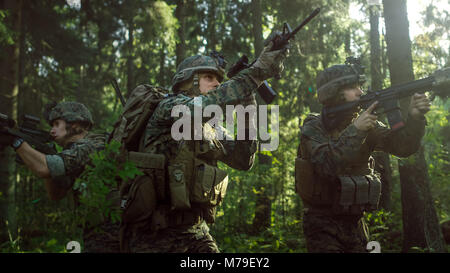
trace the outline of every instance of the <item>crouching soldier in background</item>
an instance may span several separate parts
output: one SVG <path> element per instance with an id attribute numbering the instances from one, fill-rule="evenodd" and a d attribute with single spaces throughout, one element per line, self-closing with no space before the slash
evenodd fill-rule
<path id="1" fill-rule="evenodd" d="M 330 123 L 323 114 L 313 114 L 308 116 L 303 123 L 296 163 L 296 189 L 302 199 L 304 206 L 303 228 L 308 252 L 367 252 L 366 247 L 368 240 L 368 229 L 362 218 L 365 211 L 376 210 L 381 192 L 381 183 L 378 174 L 374 172 L 374 161 L 370 154 L 374 151 L 383 151 L 401 157 L 407 157 L 416 152 L 420 146 L 420 141 L 424 134 L 425 122 L 424 114 L 430 110 L 430 103 L 426 95 L 415 94 L 411 99 L 408 116 L 405 127 L 394 132 L 378 121 L 373 111 L 377 103 L 373 103 L 367 110 L 358 115 L 358 109 L 340 116 L 337 121 Z M 358 100 L 363 93 L 360 87 L 364 80 L 361 67 L 357 64 L 346 63 L 345 65 L 335 65 L 324 70 L 317 76 L 318 100 L 325 107 Z"/>

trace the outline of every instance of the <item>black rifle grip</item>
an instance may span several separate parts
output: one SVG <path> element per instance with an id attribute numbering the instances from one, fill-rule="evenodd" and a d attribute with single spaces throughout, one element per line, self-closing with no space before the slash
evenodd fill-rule
<path id="1" fill-rule="evenodd" d="M 385 102 L 382 107 L 386 112 L 386 113 L 390 128 L 394 131 L 400 129 L 405 126 L 400 109 L 399 103 L 398 100 L 392 100 Z"/>
<path id="2" fill-rule="evenodd" d="M 405 126 L 405 125 L 402 119 L 401 112 L 400 110 L 393 110 L 395 111 L 387 112 L 387 116 L 391 130 L 395 131 L 396 130 L 400 129 Z"/>

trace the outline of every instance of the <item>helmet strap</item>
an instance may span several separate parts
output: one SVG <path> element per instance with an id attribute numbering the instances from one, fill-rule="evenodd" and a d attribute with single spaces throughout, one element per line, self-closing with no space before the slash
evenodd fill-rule
<path id="1" fill-rule="evenodd" d="M 199 87 L 199 78 L 198 73 L 195 73 L 193 77 L 192 88 L 186 92 L 188 95 L 197 96 L 201 95 L 201 93 Z"/>

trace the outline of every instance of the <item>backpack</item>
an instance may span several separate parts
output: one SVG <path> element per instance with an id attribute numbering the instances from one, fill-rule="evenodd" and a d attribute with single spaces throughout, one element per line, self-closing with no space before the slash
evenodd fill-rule
<path id="1" fill-rule="evenodd" d="M 156 203 L 158 199 L 164 199 L 165 191 L 164 181 L 166 160 L 164 155 L 145 153 L 141 152 L 143 141 L 143 135 L 149 119 L 160 102 L 169 96 L 166 90 L 146 84 L 143 84 L 136 87 L 132 92 L 126 102 L 123 111 L 118 120 L 114 125 L 113 130 L 108 139 L 108 143 L 114 140 L 120 142 L 121 145 L 118 162 L 132 161 L 143 174 L 126 181 L 122 181 L 118 184 L 120 200 L 120 206 L 122 210 L 120 230 L 120 241 L 121 251 L 128 251 L 127 240 L 125 234 L 128 227 L 144 221 L 151 216 L 156 207 Z"/>
<path id="2" fill-rule="evenodd" d="M 113 139 L 121 143 L 124 149 L 131 151 L 139 151 L 139 142 L 147 124 L 148 120 L 156 108 L 160 101 L 169 96 L 164 89 L 146 84 L 142 84 L 135 88 L 126 102 L 122 113 L 115 125 L 108 141 L 109 142 Z"/>

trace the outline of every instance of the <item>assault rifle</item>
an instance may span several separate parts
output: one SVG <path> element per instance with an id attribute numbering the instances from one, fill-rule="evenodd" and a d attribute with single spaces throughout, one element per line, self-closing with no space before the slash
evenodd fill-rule
<path id="1" fill-rule="evenodd" d="M 330 128 L 339 122 L 339 117 L 345 116 L 344 113 L 354 112 L 357 108 L 366 109 L 376 101 L 379 101 L 375 109 L 376 114 L 386 113 L 388 119 L 389 125 L 392 130 L 397 130 L 401 128 L 405 125 L 402 118 L 399 103 L 399 99 L 413 95 L 415 93 L 423 93 L 427 91 L 433 91 L 433 96 L 439 96 L 445 99 L 450 95 L 450 66 L 436 71 L 429 77 L 394 86 L 378 91 L 370 92 L 366 95 L 361 96 L 358 101 L 350 102 L 339 105 L 326 107 L 322 108 L 322 114 L 324 117 L 325 127 Z"/>
<path id="2" fill-rule="evenodd" d="M 302 28 L 320 12 L 320 8 L 317 8 L 298 26 L 293 30 L 291 28 L 289 24 L 286 21 L 283 26 L 283 31 L 280 35 L 276 35 L 269 41 L 267 43 L 271 41 L 274 43 L 269 51 L 279 50 L 285 47 L 288 43 L 290 39 L 294 37 L 297 32 Z M 248 56 L 244 55 L 228 70 L 227 76 L 229 78 L 231 78 L 242 70 L 248 68 L 252 66 L 256 60 L 249 64 Z M 277 94 L 270 86 L 266 80 L 258 88 L 257 90 L 263 100 L 268 104 L 269 104 L 273 101 Z M 277 79 L 281 78 L 280 75 L 275 76 Z"/>
<path id="3" fill-rule="evenodd" d="M 5 114 L 0 113 L 0 137 L 5 134 L 22 138 L 26 142 L 31 145 L 37 150 L 45 154 L 56 154 L 57 152 L 53 143 L 51 142 L 53 141 L 48 132 L 38 129 L 37 127 L 40 122 L 40 119 L 34 116 L 30 115 L 24 115 L 22 119 L 22 125 L 15 129 L 16 122 Z"/>

